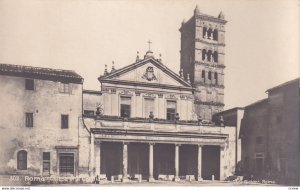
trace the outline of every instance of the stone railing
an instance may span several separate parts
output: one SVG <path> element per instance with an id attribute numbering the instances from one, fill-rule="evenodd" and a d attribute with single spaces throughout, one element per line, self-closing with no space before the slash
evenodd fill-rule
<path id="1" fill-rule="evenodd" d="M 177 121 L 157 120 L 153 119 L 153 120 L 142 118 L 132 118 L 124 119 L 120 117 L 114 116 L 101 116 L 97 117 L 84 117 L 86 126 L 89 128 L 116 129 L 116 130 L 120 129 L 131 130 L 159 131 L 166 132 L 176 132 L 199 133 L 221 134 L 225 131 L 225 127 L 217 126 L 212 123 L 206 124 L 202 124 L 201 122 L 193 121 L 180 121 L 182 120 Z"/>
<path id="2" fill-rule="evenodd" d="M 210 126 L 214 126 L 216 125 L 212 122 L 203 122 L 195 120 L 171 120 L 156 118 L 152 119 L 148 118 L 136 117 L 126 118 L 118 116 L 99 115 L 91 116 L 93 115 L 83 115 L 83 117 L 87 118 L 91 118 L 97 120 L 119 121 L 132 122 L 136 122 L 141 123 L 139 122 L 147 123 L 151 123 L 170 124 L 176 124 L 189 125 Z"/>

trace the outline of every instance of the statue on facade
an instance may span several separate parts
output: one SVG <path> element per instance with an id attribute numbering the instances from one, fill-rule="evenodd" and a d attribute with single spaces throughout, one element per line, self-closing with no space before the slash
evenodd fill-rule
<path id="1" fill-rule="evenodd" d="M 154 115 L 152 111 L 151 111 L 149 115 L 149 119 L 152 120 L 154 119 Z"/>
<path id="2" fill-rule="evenodd" d="M 104 114 L 103 113 L 102 104 L 98 104 L 100 105 L 97 105 L 96 112 L 96 118 L 102 117 L 100 116 Z"/>

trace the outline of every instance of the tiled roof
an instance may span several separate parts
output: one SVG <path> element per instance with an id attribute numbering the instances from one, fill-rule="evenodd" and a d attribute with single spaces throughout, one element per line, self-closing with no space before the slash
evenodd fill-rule
<path id="1" fill-rule="evenodd" d="M 45 80 L 50 80 L 67 82 L 78 83 L 82 84 L 83 82 L 83 78 L 78 74 L 74 71 L 69 70 L 65 70 L 46 68 L 36 67 L 20 65 L 4 64 L 0 64 L 0 75 L 5 75 L 21 77 L 28 78 L 33 78 Z"/>

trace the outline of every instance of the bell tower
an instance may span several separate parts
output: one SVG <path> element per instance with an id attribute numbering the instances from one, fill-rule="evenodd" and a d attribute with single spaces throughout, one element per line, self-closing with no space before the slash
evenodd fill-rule
<path id="1" fill-rule="evenodd" d="M 225 66 L 224 64 L 225 32 L 225 27 L 226 21 L 222 12 L 216 17 L 201 13 L 197 5 L 194 10 L 194 14 L 187 22 L 183 21 L 180 29 L 181 35 L 181 54 L 180 67 L 183 71 L 185 78 L 189 73 L 191 82 L 195 90 L 194 97 L 195 95 L 195 106 L 194 111 L 201 119 L 210 120 L 212 119 L 212 115 L 223 110 L 224 106 L 224 70 Z"/>

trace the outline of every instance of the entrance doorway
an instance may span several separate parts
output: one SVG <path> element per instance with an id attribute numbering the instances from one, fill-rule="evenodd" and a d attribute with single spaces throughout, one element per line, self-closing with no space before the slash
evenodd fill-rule
<path id="1" fill-rule="evenodd" d="M 75 176 L 74 175 L 74 154 L 72 153 L 60 153 L 59 156 L 59 172 L 60 176 L 67 177 Z"/>

